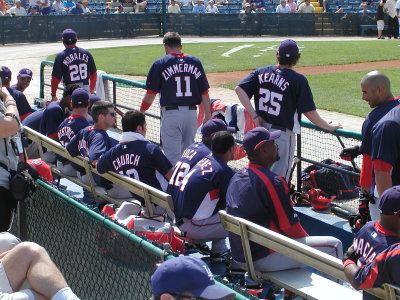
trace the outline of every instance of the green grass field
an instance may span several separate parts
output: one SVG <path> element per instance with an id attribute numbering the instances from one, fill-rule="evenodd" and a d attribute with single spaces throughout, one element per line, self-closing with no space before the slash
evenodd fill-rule
<path id="1" fill-rule="evenodd" d="M 400 59 L 400 42 L 393 40 L 377 41 L 341 41 L 299 42 L 298 44 L 301 49 L 302 57 L 298 66 L 336 65 L 363 62 L 390 60 Z M 183 51 L 200 58 L 206 72 L 223 72 L 255 69 L 261 66 L 276 63 L 275 55 L 279 42 L 236 43 L 206 43 L 184 44 Z M 354 72 L 314 75 L 307 76 L 313 92 L 317 106 L 322 109 L 350 114 L 364 117 L 370 110 L 367 104 L 361 100 L 361 94 L 359 84 L 361 77 L 367 72 Z M 94 57 L 98 68 L 112 74 L 138 75 L 145 76 L 154 60 L 164 55 L 162 45 L 94 49 L 90 51 Z M 389 69 L 385 71 L 392 81 L 394 95 L 399 95 L 400 91 L 396 84 L 400 79 L 400 75 L 397 69 Z M 221 55 L 232 49 L 244 45 L 254 45 L 233 53 L 226 57 Z M 227 88 L 234 88 L 237 82 L 222 85 Z M 54 60 L 55 54 L 47 59 Z"/>

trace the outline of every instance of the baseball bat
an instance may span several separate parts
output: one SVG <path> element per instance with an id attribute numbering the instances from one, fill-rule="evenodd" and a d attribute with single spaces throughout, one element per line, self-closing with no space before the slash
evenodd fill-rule
<path id="1" fill-rule="evenodd" d="M 332 205 L 331 208 L 331 212 L 338 216 L 339 217 L 343 218 L 347 220 L 350 215 L 352 215 L 352 213 L 351 212 L 340 207 L 336 205 Z"/>
<path id="2" fill-rule="evenodd" d="M 291 169 L 290 171 L 289 178 L 287 183 L 290 185 L 292 180 L 293 173 L 297 165 L 300 161 L 301 160 L 297 157 L 296 156 L 293 160 L 293 164 Z"/>
<path id="3" fill-rule="evenodd" d="M 358 166 L 354 161 L 354 158 L 353 160 L 352 158 L 351 163 L 353 167 L 353 168 L 359 172 L 360 172 L 360 168 Z M 340 137 L 339 135 L 335 135 L 337 138 L 342 147 L 342 148 L 346 148 L 345 144 L 344 143 Z"/>

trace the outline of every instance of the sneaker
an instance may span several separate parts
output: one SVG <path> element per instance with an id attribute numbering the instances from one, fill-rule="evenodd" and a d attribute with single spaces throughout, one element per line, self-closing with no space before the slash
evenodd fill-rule
<path id="1" fill-rule="evenodd" d="M 213 262 L 228 262 L 228 261 L 230 257 L 230 252 L 229 250 L 223 253 L 215 253 L 211 252 L 210 255 L 210 260 Z"/>
<path id="2" fill-rule="evenodd" d="M 210 255 L 211 251 L 209 247 L 206 243 L 201 243 L 203 244 L 195 244 L 193 245 L 194 249 L 195 249 L 199 252 L 204 255 Z"/>

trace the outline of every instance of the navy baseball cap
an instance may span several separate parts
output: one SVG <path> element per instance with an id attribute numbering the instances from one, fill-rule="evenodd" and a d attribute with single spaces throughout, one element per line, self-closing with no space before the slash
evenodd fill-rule
<path id="1" fill-rule="evenodd" d="M 24 68 L 20 70 L 18 75 L 22 78 L 32 78 L 33 74 L 33 73 L 30 69 L 26 68 Z"/>
<path id="2" fill-rule="evenodd" d="M 225 124 L 221 119 L 211 119 L 204 124 L 201 129 L 201 134 L 204 136 L 212 136 L 210 135 L 217 133 L 215 132 L 224 131 L 234 132 L 237 130 L 233 127 L 230 127 Z"/>
<path id="3" fill-rule="evenodd" d="M 94 94 L 90 94 L 89 97 L 89 101 L 90 105 L 91 105 L 96 102 L 103 99 L 100 98 L 100 97 Z"/>
<path id="4" fill-rule="evenodd" d="M 188 256 L 180 256 L 168 260 L 160 265 L 151 277 L 151 282 L 153 295 L 157 296 L 166 293 L 173 293 L 188 292 L 198 297 L 212 300 L 235 295 L 235 294 L 226 289 L 215 284 L 212 273 L 206 264 L 200 259 Z"/>
<path id="5" fill-rule="evenodd" d="M 31 6 L 31 9 L 39 10 L 39 6 L 35 5 Z"/>
<path id="6" fill-rule="evenodd" d="M 70 42 L 74 40 L 77 40 L 77 35 L 75 31 L 71 29 L 65 29 L 62 33 L 62 40 L 64 41 L 68 41 Z"/>
<path id="7" fill-rule="evenodd" d="M 256 127 L 246 133 L 243 139 L 243 146 L 244 148 L 246 153 L 248 154 L 259 148 L 266 142 L 275 140 L 280 137 L 281 133 L 281 131 L 276 131 L 270 132 L 266 129 L 262 127 Z"/>
<path id="8" fill-rule="evenodd" d="M 11 70 L 7 67 L 6 66 L 2 66 L 0 70 L 0 77 L 3 79 L 11 79 L 12 74 Z"/>
<path id="9" fill-rule="evenodd" d="M 381 196 L 380 201 L 378 206 L 381 213 L 381 214 L 386 215 L 393 215 L 399 212 L 400 212 L 400 185 L 396 186 L 394 186 L 384 191 Z"/>
<path id="10" fill-rule="evenodd" d="M 82 88 L 78 88 L 74 90 L 71 96 L 72 106 L 82 105 L 86 105 L 86 107 L 89 103 L 89 93 L 84 89 Z"/>
<path id="11" fill-rule="evenodd" d="M 119 6 L 118 4 L 118 8 L 123 8 L 123 5 L 121 3 Z"/>
<path id="12" fill-rule="evenodd" d="M 284 40 L 280 45 L 278 51 L 278 55 L 281 57 L 288 57 L 286 58 L 294 57 L 298 57 L 299 53 L 299 49 L 296 42 L 290 39 L 286 39 L 288 40 Z"/>

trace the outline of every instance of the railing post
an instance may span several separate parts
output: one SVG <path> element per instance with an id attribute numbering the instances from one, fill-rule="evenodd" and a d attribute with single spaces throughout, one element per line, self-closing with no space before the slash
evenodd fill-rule
<path id="1" fill-rule="evenodd" d="M 114 81 L 112 81 L 113 87 L 113 105 L 116 106 L 116 99 L 117 95 L 116 82 Z"/>
<path id="2" fill-rule="evenodd" d="M 162 0 L 162 4 L 161 17 L 161 23 L 162 27 L 161 28 L 162 32 L 162 36 L 167 32 L 166 29 L 166 0 Z"/>
<path id="3" fill-rule="evenodd" d="M 40 69 L 40 98 L 44 98 L 44 64 L 45 63 L 41 62 Z"/>
<path id="4" fill-rule="evenodd" d="M 18 216 L 18 224 L 19 238 L 23 241 L 29 240 L 28 239 L 27 220 L 27 213 L 26 202 L 19 202 L 18 207 L 18 212 L 17 210 Z"/>
<path id="5" fill-rule="evenodd" d="M 300 159 L 298 163 L 297 164 L 297 191 L 300 192 L 301 192 L 301 179 L 302 163 L 301 159 Z M 299 158 L 301 158 L 301 154 L 302 154 L 301 147 L 301 134 L 297 134 L 297 152 L 296 156 Z"/>

